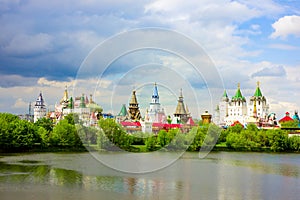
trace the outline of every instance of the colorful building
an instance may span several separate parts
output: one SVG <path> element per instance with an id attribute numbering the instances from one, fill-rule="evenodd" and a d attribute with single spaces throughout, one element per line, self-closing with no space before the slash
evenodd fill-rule
<path id="1" fill-rule="evenodd" d="M 50 114 L 50 118 L 57 123 L 59 121 L 69 114 L 77 114 L 83 125 L 88 126 L 93 126 L 97 125 L 97 122 L 100 116 L 102 116 L 102 111 L 103 111 L 101 107 L 93 101 L 92 95 L 90 95 L 90 99 L 86 96 L 83 93 L 81 96 L 73 98 L 68 96 L 67 86 L 64 91 L 63 97 L 61 99 L 59 103 L 55 105 L 55 111 Z"/>

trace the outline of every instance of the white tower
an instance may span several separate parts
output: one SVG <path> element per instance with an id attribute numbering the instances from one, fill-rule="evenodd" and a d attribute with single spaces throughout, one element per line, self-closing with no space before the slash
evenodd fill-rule
<path id="1" fill-rule="evenodd" d="M 157 86 L 155 82 L 153 90 L 152 98 L 148 112 L 148 115 L 150 119 L 153 123 L 163 123 L 166 121 L 165 112 L 164 114 L 164 109 L 161 109 L 159 101 L 159 96 Z"/>
<path id="2" fill-rule="evenodd" d="M 44 105 L 44 101 L 42 95 L 41 91 L 36 101 L 34 108 L 34 122 L 38 121 L 37 120 L 46 116 L 46 106 Z"/>
<path id="3" fill-rule="evenodd" d="M 148 112 L 148 108 L 146 111 L 144 120 L 140 120 L 141 126 L 142 128 L 142 132 L 145 133 L 152 133 L 152 126 L 153 124 L 148 114 L 149 114 Z"/>
<path id="4" fill-rule="evenodd" d="M 228 106 L 228 117 L 225 118 L 225 121 L 227 125 L 231 125 L 232 124 L 236 121 L 238 121 L 243 124 L 247 123 L 246 122 L 247 114 L 247 105 L 245 97 L 244 96 L 243 97 L 240 89 L 240 85 L 238 82 L 238 88 L 236 92 L 235 96 L 233 96 Z"/>
<path id="5" fill-rule="evenodd" d="M 269 105 L 267 104 L 265 96 L 263 96 L 259 86 L 259 82 L 257 82 L 257 85 L 256 90 L 254 94 L 250 99 L 248 106 L 248 116 L 251 117 L 253 116 L 258 118 L 259 119 L 266 119 L 268 115 L 269 109 Z"/>
<path id="6" fill-rule="evenodd" d="M 228 117 L 228 110 L 229 100 L 226 90 L 225 90 L 221 100 L 218 107 L 219 110 L 216 112 L 220 112 L 218 113 L 219 121 L 219 125 L 224 126 L 226 125 L 225 120 L 226 117 Z"/>

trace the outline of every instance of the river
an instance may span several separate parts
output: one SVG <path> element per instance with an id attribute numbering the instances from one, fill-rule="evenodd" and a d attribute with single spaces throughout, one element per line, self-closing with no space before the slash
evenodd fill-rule
<path id="1" fill-rule="evenodd" d="M 149 173 L 124 173 L 102 164 L 89 153 L 50 153 L 16 154 L 0 155 L 0 200 L 13 199 L 73 199 L 146 199 L 245 199 L 300 199 L 300 154 L 276 153 L 214 152 L 207 155 L 204 159 L 200 159 L 197 153 L 191 153 L 187 152 L 169 166 Z M 174 153 L 160 152 L 154 157 L 172 157 Z M 110 153 L 116 161 L 124 157 L 123 153 Z M 132 165 L 136 163 L 126 163 L 126 158 L 122 162 L 124 166 Z"/>

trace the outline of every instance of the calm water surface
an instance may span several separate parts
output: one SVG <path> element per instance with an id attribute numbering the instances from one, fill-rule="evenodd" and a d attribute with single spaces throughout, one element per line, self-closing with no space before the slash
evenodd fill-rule
<path id="1" fill-rule="evenodd" d="M 186 153 L 171 166 L 152 173 L 138 174 L 122 173 L 105 166 L 96 160 L 88 153 L 53 153 L 0 155 L 0 200 L 13 199 L 118 199 L 242 199 L 300 199 L 300 154 L 282 154 L 248 153 L 221 152 L 219 153 L 211 153 L 204 159 L 199 159 L 197 153 Z M 123 153 L 114 153 L 115 159 L 125 158 Z M 173 153 L 160 153 L 156 156 L 169 156 Z M 129 164 L 124 161 L 124 165 Z"/>

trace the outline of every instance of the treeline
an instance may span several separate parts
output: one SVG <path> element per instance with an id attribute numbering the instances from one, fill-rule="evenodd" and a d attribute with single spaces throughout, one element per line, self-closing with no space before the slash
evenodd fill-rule
<path id="1" fill-rule="evenodd" d="M 256 125 L 250 123 L 245 130 L 241 125 L 237 125 L 230 127 L 226 130 L 222 131 L 221 135 L 217 143 L 226 143 L 227 148 L 237 150 L 261 151 L 266 150 L 266 151 L 270 150 L 276 152 L 291 151 L 295 151 L 300 152 L 300 137 L 296 136 L 288 137 L 288 131 L 279 129 L 271 129 L 267 130 L 263 129 L 258 129 Z"/>
<path id="2" fill-rule="evenodd" d="M 68 115 L 56 125 L 54 127 L 51 120 L 46 118 L 39 119 L 36 123 L 28 122 L 28 121 L 19 119 L 18 117 L 12 114 L 6 113 L 0 113 L 0 151 L 26 151 L 34 149 L 35 150 L 45 150 L 61 148 L 67 149 L 70 148 L 76 148 L 78 149 L 83 147 L 82 142 L 77 132 L 73 115 Z"/>
<path id="3" fill-rule="evenodd" d="M 300 137 L 295 136 L 293 137 L 288 137 L 288 131 L 279 129 L 266 130 L 264 129 L 258 129 L 256 125 L 250 123 L 245 130 L 241 125 L 232 126 L 225 130 L 221 130 L 214 124 L 198 126 L 193 128 L 187 133 L 183 133 L 178 129 L 172 129 L 168 131 L 164 130 L 160 130 L 156 136 L 155 134 L 138 132 L 131 134 L 127 134 L 123 127 L 117 123 L 112 119 L 101 119 L 98 124 L 103 128 L 99 133 L 102 136 L 98 138 L 98 145 L 103 149 L 108 149 L 115 145 L 123 149 L 134 151 L 140 151 L 144 145 L 143 151 L 152 151 L 160 149 L 171 150 L 178 150 L 199 151 L 203 146 L 208 147 L 211 145 L 215 145 L 215 150 L 220 149 L 224 150 L 245 151 L 264 151 L 281 152 L 285 151 L 292 152 L 300 152 Z M 136 147 L 140 147 L 140 149 L 136 149 Z"/>
<path id="4" fill-rule="evenodd" d="M 201 147 L 215 145 L 214 149 L 241 151 L 272 151 L 276 152 L 287 151 L 300 152 L 300 137 L 288 137 L 288 131 L 279 129 L 269 130 L 258 129 L 254 124 L 248 125 L 246 129 L 239 125 L 234 126 L 224 130 L 220 130 L 217 126 L 213 124 L 194 127 L 187 133 L 182 133 L 180 129 L 160 130 L 157 134 L 137 132 L 132 134 L 126 133 L 125 129 L 113 119 L 100 119 L 97 127 L 86 127 L 81 124 L 77 115 L 70 114 L 66 116 L 54 126 L 50 119 L 43 118 L 34 123 L 19 119 L 17 116 L 6 113 L 0 113 L 0 151 L 50 151 L 63 150 L 82 151 L 86 147 L 90 147 L 97 150 L 116 150 L 123 149 L 129 151 L 137 152 L 154 151 L 159 149 L 168 151 L 177 150 L 199 151 Z"/>

